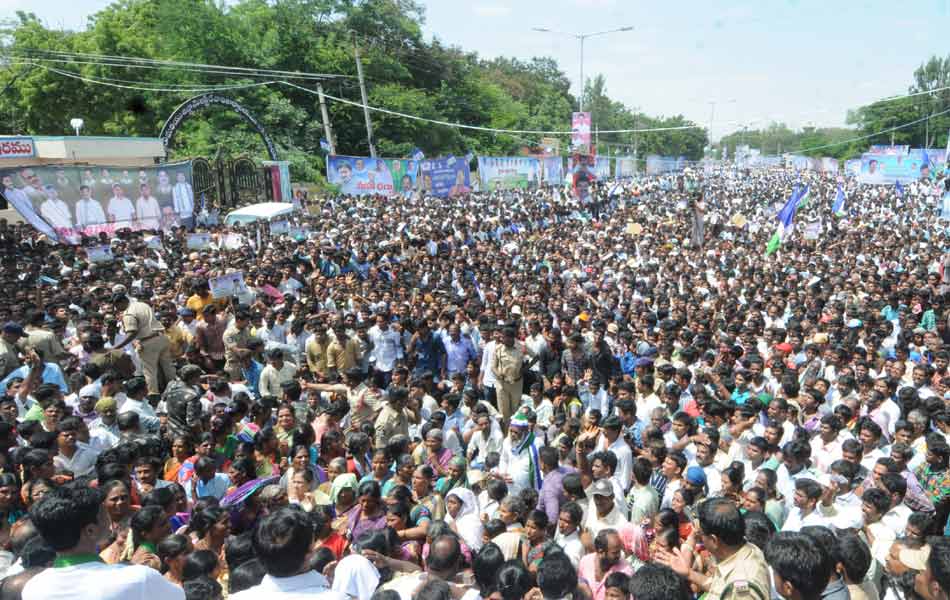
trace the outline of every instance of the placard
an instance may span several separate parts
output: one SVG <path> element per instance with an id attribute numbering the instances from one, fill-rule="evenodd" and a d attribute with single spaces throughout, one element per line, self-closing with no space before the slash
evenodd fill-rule
<path id="1" fill-rule="evenodd" d="M 270 233 L 273 235 L 280 235 L 289 233 L 290 229 L 290 223 L 285 220 L 270 222 Z"/>
<path id="2" fill-rule="evenodd" d="M 236 271 L 220 276 L 209 279 L 209 285 L 211 293 L 214 298 L 227 298 L 235 296 L 244 291 L 245 287 L 243 276 L 243 271 Z"/>
<path id="3" fill-rule="evenodd" d="M 211 233 L 190 233 L 187 237 L 186 247 L 190 250 L 201 250 L 210 248 L 211 244 Z"/>
<path id="4" fill-rule="evenodd" d="M 87 257 L 91 263 L 110 262 L 114 261 L 114 256 L 110 245 L 102 245 L 100 246 L 95 246 L 86 248 Z"/>

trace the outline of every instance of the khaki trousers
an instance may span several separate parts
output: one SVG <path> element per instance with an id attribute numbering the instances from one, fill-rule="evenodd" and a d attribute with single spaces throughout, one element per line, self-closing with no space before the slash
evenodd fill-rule
<path id="1" fill-rule="evenodd" d="M 169 340 L 164 334 L 160 334 L 140 343 L 139 358 L 141 362 L 143 374 L 150 395 L 160 394 L 164 385 L 160 385 L 159 375 L 163 376 L 163 383 L 166 384 L 174 380 L 176 376 L 176 371 L 171 356 Z"/>

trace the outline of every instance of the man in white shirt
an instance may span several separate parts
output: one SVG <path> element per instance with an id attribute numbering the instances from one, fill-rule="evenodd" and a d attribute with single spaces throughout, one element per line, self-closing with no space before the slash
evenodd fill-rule
<path id="1" fill-rule="evenodd" d="M 87 446 L 78 444 L 77 440 L 81 425 L 79 417 L 68 417 L 63 419 L 58 423 L 56 428 L 58 452 L 53 460 L 56 468 L 72 472 L 75 477 L 81 477 L 91 474 L 94 470 L 98 454 Z"/>
<path id="2" fill-rule="evenodd" d="M 373 345 L 371 353 L 371 359 L 375 370 L 384 374 L 387 387 L 397 361 L 401 361 L 404 357 L 401 336 L 390 327 L 388 316 L 382 313 L 376 316 L 376 325 L 368 330 L 368 336 Z"/>
<path id="3" fill-rule="evenodd" d="M 612 452 L 617 457 L 617 465 L 614 475 L 620 484 L 621 488 L 625 494 L 630 487 L 632 477 L 633 455 L 631 448 L 621 435 L 622 423 L 618 417 L 611 415 L 602 422 L 603 435 L 599 439 L 595 451 L 604 450 Z"/>
<path id="4" fill-rule="evenodd" d="M 283 354 L 283 350 L 277 348 L 273 348 L 267 352 L 268 364 L 262 371 L 260 376 L 258 388 L 261 396 L 271 396 L 282 399 L 283 393 L 281 385 L 286 382 L 294 381 L 297 373 L 297 367 L 292 363 L 284 361 Z"/>
<path id="5" fill-rule="evenodd" d="M 75 218 L 77 227 L 83 228 L 93 226 L 100 226 L 106 224 L 106 217 L 101 205 L 96 199 L 92 198 L 90 187 L 83 185 L 80 189 L 80 198 L 77 202 L 75 208 Z"/>
<path id="6" fill-rule="evenodd" d="M 136 202 L 136 211 L 138 220 L 142 229 L 151 230 L 157 230 L 161 228 L 161 210 L 157 199 L 151 195 L 149 184 L 140 184 L 140 195 Z"/>
<path id="7" fill-rule="evenodd" d="M 822 495 L 822 486 L 814 479 L 803 478 L 795 481 L 794 507 L 790 512 L 783 526 L 782 531 L 798 532 L 805 526 L 829 526 L 829 520 L 815 509 Z"/>
<path id="8" fill-rule="evenodd" d="M 160 426 L 160 421 L 154 408 L 150 405 L 146 399 L 147 391 L 147 384 L 144 377 L 134 377 L 125 382 L 125 386 L 126 401 L 121 404 L 118 408 L 117 414 L 122 414 L 130 412 L 134 412 L 138 414 L 140 423 L 144 430 L 153 433 L 158 433 Z"/>
<path id="9" fill-rule="evenodd" d="M 112 186 L 113 192 L 113 197 L 109 200 L 107 209 L 109 221 L 114 224 L 119 228 L 124 228 L 131 227 L 136 213 L 132 201 L 124 195 L 124 191 L 120 185 L 117 184 Z"/>
<path id="10" fill-rule="evenodd" d="M 259 585 L 231 595 L 231 600 L 258 600 L 264 598 L 271 600 L 348 600 L 347 595 L 331 590 L 329 582 L 321 573 L 307 569 L 313 540 L 313 529 L 306 512 L 295 507 L 285 507 L 269 514 L 259 522 L 254 531 L 252 541 L 256 557 L 262 564 L 267 573 Z"/>
<path id="11" fill-rule="evenodd" d="M 33 506 L 30 512 L 31 519 L 43 538 L 57 553 L 53 566 L 37 574 L 24 586 L 21 597 L 25 600 L 123 600 L 131 598 L 161 598 L 165 600 L 185 600 L 183 589 L 165 579 L 158 570 L 142 565 L 106 565 L 98 556 L 99 547 L 108 539 L 110 532 L 108 516 L 102 505 L 102 495 L 99 490 L 85 486 L 64 485 L 46 495 Z M 305 551 L 300 553 L 301 558 L 307 555 Z"/>
<path id="12" fill-rule="evenodd" d="M 42 204 L 40 208 L 41 216 L 56 229 L 72 229 L 72 220 L 71 213 L 68 206 L 63 200 L 59 198 L 56 188 L 51 185 L 46 185 L 44 189 L 47 198 Z"/>
<path id="13" fill-rule="evenodd" d="M 191 184 L 187 182 L 186 177 L 184 173 L 178 173 L 176 177 L 177 181 L 172 189 L 173 203 L 174 211 L 177 213 L 182 224 L 189 229 L 194 226 L 194 196 Z"/>

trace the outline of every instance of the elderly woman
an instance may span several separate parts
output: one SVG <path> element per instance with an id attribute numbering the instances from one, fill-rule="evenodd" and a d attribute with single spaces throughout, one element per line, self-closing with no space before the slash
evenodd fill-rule
<path id="1" fill-rule="evenodd" d="M 359 508 L 357 500 L 357 477 L 350 473 L 343 473 L 334 478 L 331 488 L 330 496 L 334 506 L 336 516 L 332 524 L 332 528 L 344 536 L 349 531 L 351 518 Z"/>
<path id="2" fill-rule="evenodd" d="M 476 497 L 471 490 L 461 487 L 451 489 L 447 494 L 445 502 L 447 514 L 445 520 L 473 552 L 478 552 L 483 544 L 483 526 L 479 516 L 479 511 Z"/>
<path id="3" fill-rule="evenodd" d="M 435 487 L 435 492 L 444 497 L 450 490 L 457 488 L 468 488 L 466 467 L 467 465 L 466 460 L 460 456 L 456 456 L 450 460 L 447 474 L 440 478 Z"/>
<path id="4" fill-rule="evenodd" d="M 423 464 L 430 465 L 437 476 L 444 476 L 448 474 L 451 461 L 453 457 L 452 451 L 444 446 L 444 432 L 440 429 L 431 428 L 425 436 L 425 446 Z"/>

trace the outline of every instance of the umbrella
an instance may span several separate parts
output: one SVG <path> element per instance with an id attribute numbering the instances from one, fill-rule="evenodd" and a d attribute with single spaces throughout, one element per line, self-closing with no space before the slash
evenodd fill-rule
<path id="1" fill-rule="evenodd" d="M 225 495 L 221 500 L 219 505 L 223 508 L 237 508 L 250 497 L 265 486 L 279 481 L 279 476 L 271 476 L 269 477 L 259 478 L 249 481 L 242 485 L 232 492 Z"/>

